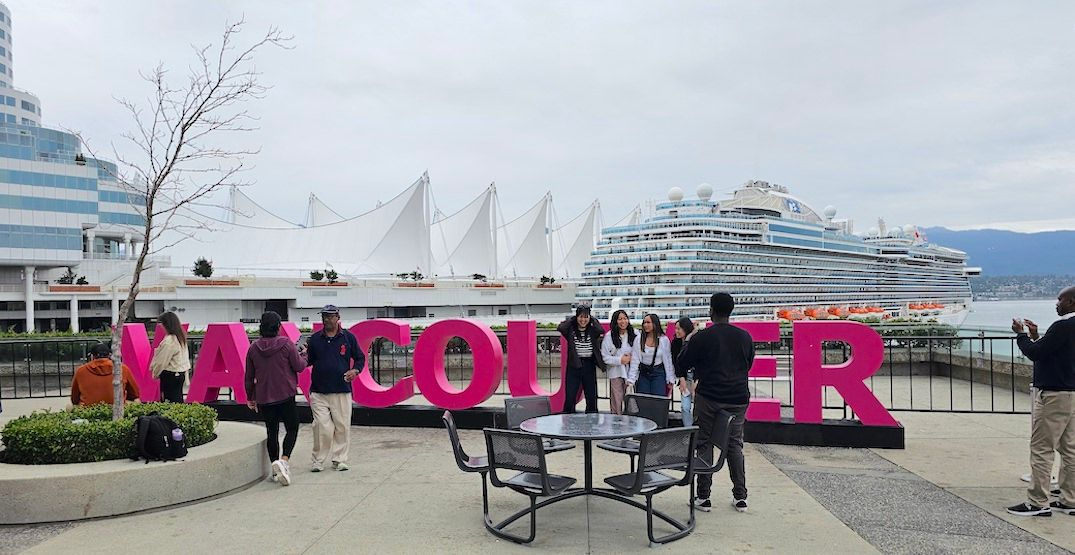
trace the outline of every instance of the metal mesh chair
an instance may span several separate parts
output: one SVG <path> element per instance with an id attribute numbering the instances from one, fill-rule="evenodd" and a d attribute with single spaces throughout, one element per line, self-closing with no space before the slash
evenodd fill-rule
<path id="1" fill-rule="evenodd" d="M 735 418 L 735 415 L 727 411 L 719 410 L 716 415 L 716 421 L 711 439 L 714 445 L 720 452 L 716 460 L 711 463 L 704 457 L 700 455 L 695 456 L 693 464 L 694 474 L 713 474 L 720 470 L 725 464 L 727 449 L 729 441 L 731 424 Z"/>
<path id="2" fill-rule="evenodd" d="M 480 473 L 482 484 L 483 514 L 488 512 L 487 475 L 489 468 L 487 456 L 468 456 L 461 446 L 458 430 L 451 412 L 446 410 L 442 415 L 442 419 L 448 432 L 453 451 L 456 464 L 463 472 L 472 473 Z"/>
<path id="3" fill-rule="evenodd" d="M 524 397 L 510 397 L 505 399 L 505 413 L 509 430 L 518 430 L 522 422 L 531 418 L 553 414 L 548 396 L 526 396 Z M 563 451 L 575 448 L 575 443 L 556 439 L 543 439 L 544 450 L 548 453 Z"/>
<path id="4" fill-rule="evenodd" d="M 545 450 L 540 436 L 524 432 L 486 428 L 484 432 L 486 441 L 490 475 L 490 480 L 494 487 L 505 487 L 529 497 L 531 507 L 518 512 L 499 523 L 494 524 L 490 517 L 486 502 L 484 516 L 486 528 L 496 536 L 518 543 L 529 543 L 536 537 L 536 513 L 538 497 L 553 497 L 561 495 L 577 481 L 573 478 L 548 473 L 545 460 Z M 504 528 L 528 512 L 530 516 L 530 533 L 526 538 L 505 532 Z M 520 473 L 506 479 L 501 479 L 498 470 L 512 470 Z"/>
<path id="5" fill-rule="evenodd" d="M 625 399 L 625 409 L 624 414 L 646 418 L 654 421 L 659 429 L 666 427 L 668 422 L 671 398 L 669 397 L 633 393 L 627 395 Z M 599 448 L 609 451 L 628 454 L 630 461 L 630 468 L 633 473 L 635 469 L 634 459 L 638 455 L 640 443 L 637 438 L 625 438 L 597 443 Z"/>
<path id="6" fill-rule="evenodd" d="M 620 493 L 626 495 L 642 495 L 646 497 L 647 526 L 648 537 L 651 543 L 667 543 L 688 535 L 695 528 L 695 510 L 692 502 L 693 488 L 689 491 L 690 519 L 685 523 L 666 518 L 664 519 L 677 528 L 676 532 L 658 538 L 654 537 L 653 526 L 654 510 L 652 500 L 653 496 L 672 487 L 692 484 L 694 473 L 694 448 L 697 426 L 687 428 L 675 428 L 648 432 L 641 435 L 638 466 L 637 470 L 630 473 L 605 478 L 605 482 Z M 674 470 L 683 472 L 683 477 L 670 476 L 661 470 Z"/>

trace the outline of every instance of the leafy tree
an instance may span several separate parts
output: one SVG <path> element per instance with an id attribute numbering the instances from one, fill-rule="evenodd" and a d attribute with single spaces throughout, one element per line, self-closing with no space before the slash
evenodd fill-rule
<path id="1" fill-rule="evenodd" d="M 325 272 L 325 276 L 329 283 L 336 283 L 338 279 L 338 274 L 335 270 L 331 269 L 327 269 Z"/>
<path id="2" fill-rule="evenodd" d="M 310 278 L 315 281 L 321 281 L 325 276 L 325 274 L 320 271 L 316 270 L 309 272 L 309 274 Z"/>
<path id="3" fill-rule="evenodd" d="M 202 257 L 201 257 L 196 260 L 192 271 L 195 276 L 201 277 L 206 279 L 210 278 L 213 273 L 213 269 L 212 262 Z"/>

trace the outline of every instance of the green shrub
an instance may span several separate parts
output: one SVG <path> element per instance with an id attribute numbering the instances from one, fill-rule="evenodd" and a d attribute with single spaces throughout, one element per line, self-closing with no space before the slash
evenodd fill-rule
<path id="1" fill-rule="evenodd" d="M 6 449 L 0 453 L 2 462 L 16 464 L 57 464 L 101 461 L 128 458 L 134 454 L 135 433 L 134 422 L 137 417 L 156 411 L 176 422 L 183 429 L 188 448 L 198 446 L 213 440 L 217 417 L 215 409 L 199 404 L 146 403 L 127 405 L 123 419 L 113 422 L 111 418 L 111 405 L 101 404 L 56 412 L 41 411 L 17 418 L 8 423 L 0 433 Z M 75 424 L 77 418 L 87 422 Z"/>

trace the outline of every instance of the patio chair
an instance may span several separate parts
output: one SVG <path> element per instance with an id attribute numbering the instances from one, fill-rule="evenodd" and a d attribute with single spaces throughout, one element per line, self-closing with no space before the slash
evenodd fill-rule
<path id="1" fill-rule="evenodd" d="M 552 413 L 549 397 L 545 396 L 526 396 L 522 397 L 510 397 L 505 399 L 505 411 L 508 428 L 514 430 L 518 430 L 522 422 L 531 418 L 553 414 Z M 545 452 L 550 453 L 568 450 L 576 447 L 574 443 L 562 440 L 544 438 L 543 443 Z"/>
<path id="2" fill-rule="evenodd" d="M 489 470 L 488 457 L 478 456 L 468 456 L 461 446 L 458 430 L 451 412 L 446 410 L 442 415 L 442 419 L 448 431 L 456 463 L 460 470 L 467 473 L 480 473 L 482 484 L 483 513 L 488 513 L 487 480 L 487 474 Z"/>
<path id="3" fill-rule="evenodd" d="M 497 524 L 492 523 L 486 504 L 484 519 L 486 528 L 496 536 L 518 543 L 530 543 L 536 536 L 536 514 L 538 497 L 555 497 L 563 494 L 577 481 L 573 478 L 551 474 L 547 470 L 542 439 L 539 435 L 524 432 L 488 428 L 484 430 L 487 447 L 490 481 L 494 487 L 505 487 L 530 497 L 530 508 L 518 512 Z M 526 538 L 505 532 L 504 528 L 528 512 L 530 516 L 530 533 Z M 497 470 L 511 470 L 519 473 L 507 479 L 502 479 Z"/>
<path id="4" fill-rule="evenodd" d="M 726 459 L 727 448 L 729 441 L 731 424 L 735 417 L 732 413 L 722 410 L 718 410 L 716 417 L 716 422 L 713 433 L 712 440 L 714 445 L 720 452 L 718 457 L 711 463 L 704 458 L 696 454 L 693 464 L 693 470 L 695 474 L 714 474 L 724 466 Z"/>
<path id="5" fill-rule="evenodd" d="M 671 398 L 662 396 L 632 393 L 627 395 L 625 399 L 625 409 L 624 414 L 646 418 L 655 422 L 659 430 L 665 428 L 668 422 Z M 597 443 L 597 447 L 609 451 L 628 454 L 630 461 L 630 468 L 632 472 L 636 469 L 634 461 L 639 451 L 639 440 L 635 438 L 624 438 Z"/>
<path id="6" fill-rule="evenodd" d="M 641 435 L 638 466 L 637 470 L 631 473 L 608 477 L 604 481 L 621 494 L 630 496 L 641 495 L 646 496 L 647 532 L 651 545 L 667 543 L 683 537 L 692 532 L 695 526 L 695 509 L 689 498 L 690 511 L 689 521 L 683 523 L 662 515 L 664 519 L 677 528 L 676 532 L 658 538 L 654 537 L 653 524 L 654 511 L 652 502 L 653 496 L 674 486 L 690 485 L 693 481 L 694 451 L 695 436 L 698 428 L 693 426 L 688 428 L 675 428 L 648 432 Z M 661 470 L 673 470 L 685 473 L 679 478 L 665 474 Z M 687 495 L 693 496 L 693 487 Z"/>

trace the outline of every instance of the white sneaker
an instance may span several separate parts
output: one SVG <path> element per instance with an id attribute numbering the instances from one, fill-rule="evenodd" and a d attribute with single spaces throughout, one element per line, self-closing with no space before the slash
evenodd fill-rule
<path id="1" fill-rule="evenodd" d="M 736 511 L 741 512 L 746 512 L 748 507 L 747 500 L 745 499 L 735 499 L 732 504 Z"/>
<path id="2" fill-rule="evenodd" d="M 311 467 L 311 472 L 321 472 L 325 469 L 324 468 L 322 463 L 313 463 Z"/>
<path id="3" fill-rule="evenodd" d="M 342 462 L 333 462 L 333 467 L 338 471 L 348 471 L 349 467 L 346 463 Z"/>
<path id="4" fill-rule="evenodd" d="M 290 485 L 290 479 L 289 466 L 287 462 L 282 460 L 278 460 L 271 463 L 279 482 L 284 486 Z"/>

